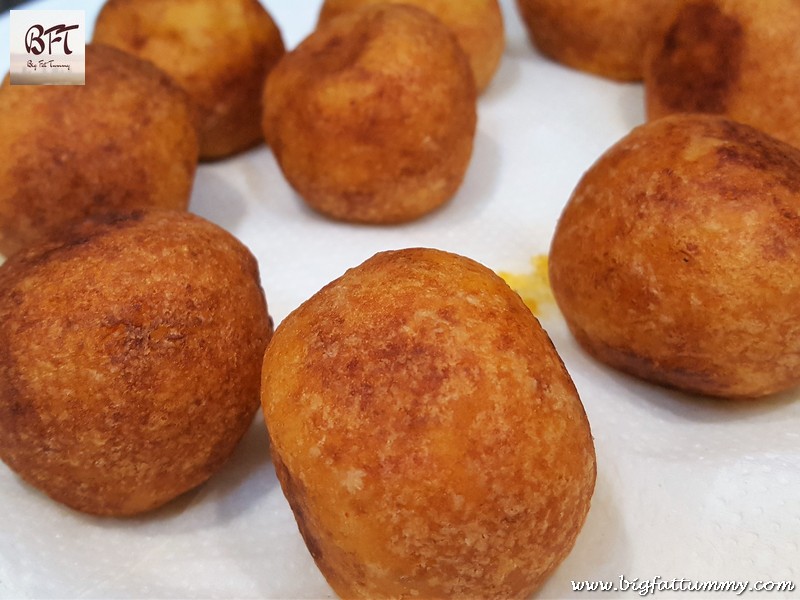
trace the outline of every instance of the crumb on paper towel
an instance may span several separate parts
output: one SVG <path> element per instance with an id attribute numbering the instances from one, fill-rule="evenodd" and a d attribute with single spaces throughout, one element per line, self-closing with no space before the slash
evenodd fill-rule
<path id="1" fill-rule="evenodd" d="M 555 304 L 550 285 L 548 271 L 548 256 L 543 254 L 530 257 L 532 271 L 526 274 L 517 274 L 500 271 L 498 275 L 505 280 L 508 285 L 518 293 L 524 302 L 536 316 L 540 316 L 546 306 Z"/>

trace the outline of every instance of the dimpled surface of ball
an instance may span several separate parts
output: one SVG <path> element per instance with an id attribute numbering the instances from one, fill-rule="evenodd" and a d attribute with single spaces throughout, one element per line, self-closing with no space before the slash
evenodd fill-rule
<path id="1" fill-rule="evenodd" d="M 568 554 L 585 520 L 595 481 L 595 455 L 589 427 L 580 399 L 550 340 L 520 298 L 494 273 L 470 259 L 437 250 L 411 249 L 378 254 L 322 289 L 281 323 L 266 353 L 263 368 L 262 401 L 277 473 L 311 554 L 335 591 L 344 598 L 527 597 Z"/>
<path id="2" fill-rule="evenodd" d="M 550 278 L 554 295 L 575 337 L 594 357 L 624 371 L 658 383 L 697 393 L 726 397 L 755 397 L 774 393 L 800 384 L 800 277 L 795 266 L 800 258 L 800 151 L 753 128 L 711 115 L 674 115 L 639 127 L 606 152 L 587 172 L 574 191 L 557 225 L 550 253 Z"/>
<path id="3" fill-rule="evenodd" d="M 200 154 L 203 159 L 218 159 L 230 156 L 261 143 L 263 139 L 260 125 L 261 105 L 261 91 L 267 74 L 285 52 L 280 31 L 263 5 L 255 0 L 108 0 L 97 17 L 93 40 L 112 45 L 150 61 L 174 78 L 189 94 L 194 103 L 199 122 Z"/>
<path id="4" fill-rule="evenodd" d="M 228 458 L 258 409 L 260 364 L 271 329 L 255 260 L 245 247 L 224 230 L 186 212 L 152 211 L 117 217 L 99 217 L 76 228 L 62 238 L 17 253 L 0 266 L 0 457 L 22 478 L 56 500 L 78 510 L 101 515 L 130 515 L 150 510 L 207 480 Z"/>
<path id="5" fill-rule="evenodd" d="M 438 18 L 454 32 L 470 63 L 479 93 L 487 88 L 500 64 L 505 45 L 505 37 L 502 13 L 497 0 L 463 0 L 457 3 L 450 0 L 407 0 L 401 3 L 417 6 L 429 12 Z M 320 11 L 319 23 L 322 24 L 345 12 L 385 1 L 386 0 L 325 0 Z"/>
<path id="6" fill-rule="evenodd" d="M 134 209 L 151 207 L 184 210 L 188 205 L 198 158 L 198 144 L 187 96 L 167 76 L 149 64 L 109 47 L 89 45 L 86 50 L 86 86 L 10 85 L 7 77 L 0 89 L 0 253 L 7 256 L 26 246 L 58 234 L 69 221 L 81 219 L 97 211 Z"/>
<path id="7" fill-rule="evenodd" d="M 351 222 L 393 223 L 413 220 L 437 208 L 450 199 L 460 187 L 471 157 L 476 125 L 476 92 L 468 61 L 452 33 L 439 20 L 417 7 L 384 3 L 349 12 L 320 27 L 279 63 L 269 76 L 265 87 L 263 124 L 266 137 L 287 180 L 312 208 L 330 217 Z"/>

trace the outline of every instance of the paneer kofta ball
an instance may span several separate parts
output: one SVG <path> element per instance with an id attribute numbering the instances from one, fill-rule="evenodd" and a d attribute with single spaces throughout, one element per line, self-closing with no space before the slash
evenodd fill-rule
<path id="1" fill-rule="evenodd" d="M 109 47 L 88 44 L 86 51 L 86 85 L 40 86 L 10 85 L 7 77 L 0 90 L 0 254 L 9 255 L 24 247 L 59 233 L 67 223 L 98 211 L 125 210 L 153 207 L 185 210 L 188 205 L 198 158 L 198 141 L 186 94 L 160 71 L 148 63 Z"/>
<path id="2" fill-rule="evenodd" d="M 378 4 L 349 12 L 320 27 L 283 59 L 271 73 L 265 86 L 263 124 L 266 137 L 287 180 L 307 203 L 322 214 L 339 220 L 367 223 L 394 223 L 414 220 L 447 202 L 460 187 L 471 157 L 476 125 L 476 91 L 468 61 L 451 31 L 436 18 L 420 8 L 396 4 Z"/>
<path id="3" fill-rule="evenodd" d="M 645 72 L 646 108 L 650 119 L 682 112 L 698 112 L 723 115 L 733 120 L 748 124 L 800 148 L 800 3 L 794 0 L 682 0 L 670 14 L 649 48 Z"/>
<path id="4" fill-rule="evenodd" d="M 199 121 L 200 153 L 202 159 L 221 159 L 252 147 L 264 141 L 260 126 L 261 106 L 261 91 L 267 74 L 285 52 L 281 33 L 268 12 L 258 0 L 108 0 L 101 10 L 95 25 L 94 40 L 114 46 L 152 62 L 174 78 L 189 94 L 194 103 Z"/>
<path id="5" fill-rule="evenodd" d="M 643 78 L 643 59 L 646 48 L 655 35 L 663 15 L 679 0 L 517 0 L 517 6 L 532 43 L 542 54 L 569 67 L 618 81 L 637 81 Z"/>
<path id="6" fill-rule="evenodd" d="M 714 115 L 684 114 L 659 119 L 634 130 L 604 154 L 581 179 L 558 222 L 550 253 L 550 280 L 555 297 L 575 337 L 593 356 L 612 366 L 642 378 L 691 392 L 723 397 L 758 397 L 788 389 L 800 383 L 800 180 L 800 150 L 747 126 Z"/>
<path id="7" fill-rule="evenodd" d="M 309 550 L 333 589 L 343 598 L 527 598 L 570 552 L 586 517 L 594 487 L 596 467 L 593 442 L 584 409 L 570 377 L 544 330 L 516 293 L 489 269 L 464 257 L 429 248 L 382 252 L 332 282 L 291 313 L 278 327 L 263 360 L 262 402 L 276 471 Z"/>
<path id="8" fill-rule="evenodd" d="M 160 210 L 92 218 L 58 239 L 20 251 L 0 266 L 0 456 L 19 476 L 54 499 L 80 511 L 101 515 L 130 515 L 153 509 L 206 481 L 225 462 L 252 421 L 258 407 L 261 359 L 272 330 L 254 256 L 235 238 L 217 226 L 186 212 Z"/>
<path id="9" fill-rule="evenodd" d="M 400 3 L 417 6 L 431 13 L 447 25 L 456 36 L 470 63 L 478 91 L 481 92 L 487 88 L 500 64 L 505 45 L 505 37 L 502 13 L 497 0 L 462 0 L 455 2 L 451 0 L 389 0 Z M 383 2 L 388 0 L 324 0 L 318 21 L 321 25 L 340 14 L 366 6 Z"/>

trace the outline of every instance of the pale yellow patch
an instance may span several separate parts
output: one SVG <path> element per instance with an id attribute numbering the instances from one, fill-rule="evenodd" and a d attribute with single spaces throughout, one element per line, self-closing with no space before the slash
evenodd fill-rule
<path id="1" fill-rule="evenodd" d="M 343 484 L 349 493 L 354 493 L 363 489 L 363 480 L 366 474 L 363 470 L 357 469 L 351 469 L 347 471 L 343 480 Z"/>
<path id="2" fill-rule="evenodd" d="M 702 137 L 704 138 L 693 138 L 683 151 L 683 158 L 691 163 L 698 160 L 715 151 L 726 142 L 722 140 Z"/>

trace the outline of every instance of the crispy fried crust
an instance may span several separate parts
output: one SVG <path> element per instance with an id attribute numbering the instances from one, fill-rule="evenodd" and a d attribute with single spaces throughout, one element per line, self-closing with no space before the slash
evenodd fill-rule
<path id="1" fill-rule="evenodd" d="M 112 45 L 150 61 L 165 71 L 187 90 L 199 114 L 200 150 L 202 159 L 217 159 L 229 156 L 261 143 L 263 139 L 260 125 L 262 88 L 268 72 L 285 53 L 280 31 L 265 8 L 256 0 L 108 0 L 97 17 L 93 40 Z"/>
<path id="2" fill-rule="evenodd" d="M 374 223 L 392 223 L 413 220 L 435 209 L 453 196 L 463 180 L 471 156 L 476 124 L 476 93 L 469 65 L 453 34 L 440 21 L 420 8 L 384 3 L 349 12 L 318 29 L 281 61 L 268 78 L 264 94 L 264 132 L 286 178 L 310 206 L 326 215 L 341 220 Z"/>
<path id="3" fill-rule="evenodd" d="M 663 12 L 671 9 L 677 0 L 517 0 L 517 7 L 533 44 L 545 55 L 572 68 L 620 81 L 636 81 L 643 79 L 643 57 L 647 45 L 655 34 Z"/>
<path id="4" fill-rule="evenodd" d="M 500 64 L 505 45 L 505 37 L 502 13 L 497 0 L 463 0 L 456 2 L 449 0 L 403 0 L 402 4 L 410 4 L 426 10 L 438 18 L 453 31 L 469 60 L 478 91 L 481 92 L 487 88 Z M 346 12 L 387 0 L 324 0 L 319 17 L 319 26 Z"/>
<path id="5" fill-rule="evenodd" d="M 236 239 L 222 229 L 186 212 L 156 211 L 119 217 L 97 218 L 57 241 L 19 252 L 0 267 L 0 457 L 25 480 L 71 508 L 101 515 L 128 515 L 152 509 L 207 480 L 229 456 L 258 409 L 260 364 L 271 330 L 255 259 Z"/>
<path id="6" fill-rule="evenodd" d="M 576 339 L 596 358 L 639 377 L 689 391 L 725 397 L 757 397 L 793 387 L 800 381 L 800 283 L 796 266 L 800 258 L 800 151 L 745 125 L 710 115 L 675 115 L 639 127 L 604 154 L 582 179 L 559 220 L 550 253 L 550 277 L 554 295 Z"/>
<path id="7" fill-rule="evenodd" d="M 9 255 L 24 247 L 58 234 L 68 222 L 102 210 L 129 210 L 148 207 L 187 209 L 198 156 L 198 142 L 187 97 L 167 76 L 147 63 L 109 47 L 88 45 L 86 56 L 86 86 L 11 86 L 7 77 L 0 90 L 0 253 Z"/>
<path id="8" fill-rule="evenodd" d="M 469 259 L 437 250 L 413 249 L 380 253 L 322 289 L 281 323 L 264 358 L 262 400 L 276 470 L 311 554 L 335 591 L 343 598 L 527 597 L 570 551 L 587 513 L 595 479 L 595 457 L 589 426 L 578 395 L 549 338 L 517 295 L 489 270 Z"/>
<path id="9" fill-rule="evenodd" d="M 800 35 L 800 2 L 789 0 L 683 0 L 666 20 L 648 51 L 645 81 L 647 113 L 650 120 L 680 112 L 699 112 L 719 114 L 755 127 L 800 148 Z"/>

